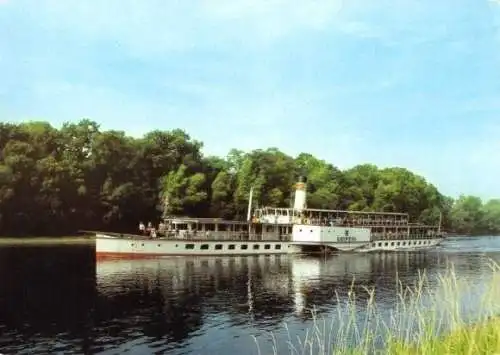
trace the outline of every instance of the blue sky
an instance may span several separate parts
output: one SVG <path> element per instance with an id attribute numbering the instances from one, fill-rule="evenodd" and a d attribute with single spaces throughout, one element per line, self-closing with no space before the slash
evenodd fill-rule
<path id="1" fill-rule="evenodd" d="M 153 129 L 183 128 L 195 138 L 204 142 L 206 154 L 224 155 L 233 147 L 246 150 L 273 146 L 293 155 L 302 151 L 309 152 L 342 168 L 368 162 L 383 166 L 403 166 L 423 175 L 444 193 L 455 196 L 461 193 L 478 195 L 483 198 L 500 197 L 500 159 L 494 157 L 500 150 L 500 3 L 484 0 L 329 0 L 301 1 L 255 0 L 225 1 L 107 0 L 103 2 L 67 0 L 40 1 L 0 0 L 0 119 L 18 122 L 30 119 L 48 120 L 55 125 L 87 117 L 99 122 L 104 129 L 120 129 L 137 136 Z"/>

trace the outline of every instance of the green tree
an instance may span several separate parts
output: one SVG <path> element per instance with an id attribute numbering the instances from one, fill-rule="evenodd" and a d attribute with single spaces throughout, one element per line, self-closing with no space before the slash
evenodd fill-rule
<path id="1" fill-rule="evenodd" d="M 441 194 L 438 189 L 423 178 L 404 168 L 392 168 L 380 169 L 372 164 L 364 164 L 342 171 L 330 163 L 304 152 L 293 158 L 275 148 L 259 149 L 248 152 L 232 149 L 226 157 L 202 156 L 202 142 L 194 140 L 183 130 L 152 131 L 139 138 L 131 137 L 120 131 L 104 130 L 94 121 L 84 119 L 78 122 L 65 124 L 58 130 L 48 123 L 37 121 L 18 124 L 0 123 L 0 235 L 64 234 L 81 229 L 101 229 L 124 231 L 135 229 L 138 221 L 158 221 L 162 213 L 199 216 L 209 216 L 242 219 L 246 217 L 249 191 L 254 188 L 254 206 L 271 206 L 288 207 L 292 205 L 294 185 L 300 175 L 308 177 L 308 207 L 313 208 L 408 212 L 415 221 L 434 225 L 441 218 L 444 227 L 459 233 L 500 233 L 500 200 L 494 199 L 483 204 L 479 198 L 472 196 L 462 196 L 456 201 Z M 168 211 L 163 211 L 163 203 L 168 197 Z"/>
<path id="2" fill-rule="evenodd" d="M 451 211 L 451 217 L 453 229 L 455 232 L 463 234 L 473 234 L 478 232 L 481 228 L 480 224 L 483 216 L 482 200 L 478 197 L 472 196 L 463 196 L 462 194 L 454 204 Z"/>

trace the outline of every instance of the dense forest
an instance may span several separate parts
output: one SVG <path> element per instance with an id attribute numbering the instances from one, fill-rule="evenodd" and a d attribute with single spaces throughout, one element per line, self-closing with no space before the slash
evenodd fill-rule
<path id="1" fill-rule="evenodd" d="M 494 199 L 484 203 L 475 196 L 462 196 L 455 200 L 443 195 L 421 176 L 399 167 L 380 169 L 371 164 L 364 164 L 342 171 L 331 164 L 306 153 L 291 157 L 275 148 L 245 152 L 234 149 L 225 157 L 203 156 L 201 142 L 194 140 L 182 130 L 153 131 L 140 138 L 133 138 L 120 131 L 102 131 L 97 123 L 85 119 L 77 123 L 66 123 L 59 130 L 44 122 L 29 122 L 20 124 L 0 123 L 0 235 L 44 235 L 67 234 L 80 229 L 135 230 L 138 221 L 157 221 L 162 213 L 161 200 L 168 195 L 170 214 L 245 218 L 250 187 L 254 186 L 254 199 L 259 205 L 290 206 L 292 187 L 299 174 L 308 176 L 308 207 L 376 211 L 403 211 L 409 213 L 413 221 L 436 224 L 442 211 L 444 228 L 449 231 L 466 234 L 500 234 L 500 199 Z"/>

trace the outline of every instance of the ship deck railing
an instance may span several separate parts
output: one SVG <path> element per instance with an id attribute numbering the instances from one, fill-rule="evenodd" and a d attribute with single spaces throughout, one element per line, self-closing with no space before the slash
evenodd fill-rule
<path id="1" fill-rule="evenodd" d="M 212 233 L 207 235 L 202 233 L 183 233 L 177 234 L 174 232 L 163 233 L 159 232 L 153 237 L 147 234 L 136 234 L 114 233 L 98 233 L 101 234 L 126 239 L 149 240 L 173 240 L 181 242 L 188 241 L 205 241 L 209 242 L 220 241 L 251 242 L 257 241 L 258 242 L 264 242 L 268 241 L 272 242 L 281 241 L 285 242 L 291 240 L 291 234 L 269 235 L 264 236 L 259 234 L 237 233 L 226 232 Z"/>
<path id="2" fill-rule="evenodd" d="M 401 233 L 391 234 L 385 233 L 387 234 L 372 234 L 372 241 L 395 240 L 410 240 L 417 239 L 415 240 L 424 239 L 431 239 L 440 238 L 444 237 L 442 233 L 435 233 L 413 234 Z"/>

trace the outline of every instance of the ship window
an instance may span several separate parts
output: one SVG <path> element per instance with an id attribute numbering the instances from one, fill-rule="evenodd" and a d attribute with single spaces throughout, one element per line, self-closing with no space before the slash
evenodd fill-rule
<path id="1" fill-rule="evenodd" d="M 253 247 L 254 250 L 258 250 L 260 247 L 260 245 L 258 244 L 254 244 Z"/>
<path id="2" fill-rule="evenodd" d="M 248 245 L 247 244 L 243 244 L 239 247 L 243 250 L 244 250 L 248 249 Z"/>
<path id="3" fill-rule="evenodd" d="M 235 249 L 235 245 L 234 244 L 230 244 L 228 247 L 229 250 L 234 250 Z"/>
<path id="4" fill-rule="evenodd" d="M 275 249 L 280 250 L 281 249 L 281 245 L 280 244 L 276 244 L 275 247 Z"/>
<path id="5" fill-rule="evenodd" d="M 209 249 L 209 245 L 207 244 L 202 244 L 200 247 L 201 250 L 207 250 Z"/>
<path id="6" fill-rule="evenodd" d="M 136 245 L 133 243 L 131 243 L 131 246 L 134 247 Z"/>
<path id="7" fill-rule="evenodd" d="M 381 241 L 380 243 L 379 241 L 378 246 L 381 247 L 382 245 Z"/>
<path id="8" fill-rule="evenodd" d="M 349 235 L 349 230 L 345 230 L 345 236 L 348 237 Z"/>
<path id="9" fill-rule="evenodd" d="M 266 250 L 270 249 L 271 245 L 270 247 L 270 244 L 265 244 L 264 247 L 264 249 L 268 249 Z"/>
<path id="10" fill-rule="evenodd" d="M 185 249 L 194 249 L 194 244 L 185 244 Z"/>
<path id="11" fill-rule="evenodd" d="M 312 233 L 313 231 L 311 228 L 310 232 Z"/>
<path id="12" fill-rule="evenodd" d="M 397 242 L 397 246 L 400 246 L 401 243 L 399 242 Z"/>
<path id="13" fill-rule="evenodd" d="M 386 241 L 384 246 L 388 246 L 388 241 L 387 243 Z"/>
<path id="14" fill-rule="evenodd" d="M 161 244 L 157 244 L 158 247 L 161 247 Z"/>
<path id="15" fill-rule="evenodd" d="M 223 249 L 223 245 L 221 244 L 216 244 L 215 246 L 215 250 L 222 250 Z"/>
<path id="16" fill-rule="evenodd" d="M 144 244 L 143 242 L 141 246 L 144 246 Z"/>
<path id="17" fill-rule="evenodd" d="M 394 246 L 394 242 L 391 242 L 391 246 Z"/>
<path id="18" fill-rule="evenodd" d="M 302 232 L 302 229 L 299 229 L 299 232 Z"/>

